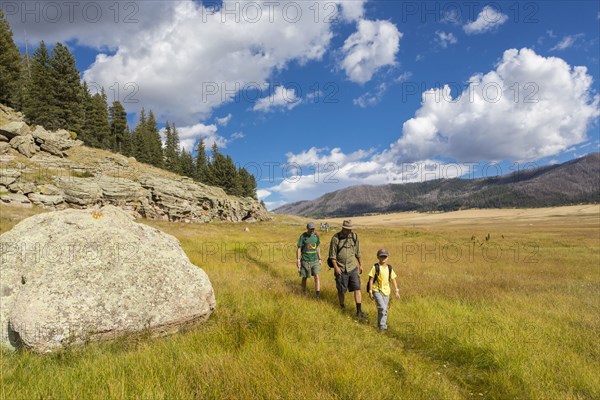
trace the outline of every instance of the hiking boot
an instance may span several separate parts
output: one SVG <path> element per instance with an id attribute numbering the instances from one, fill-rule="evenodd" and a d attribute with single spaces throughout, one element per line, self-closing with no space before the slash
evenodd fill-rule
<path id="1" fill-rule="evenodd" d="M 366 315 L 368 314 L 361 311 L 360 311 L 358 312 L 357 312 L 356 316 L 359 318 L 366 319 L 368 315 Z"/>
<path id="2" fill-rule="evenodd" d="M 344 310 L 345 309 L 345 305 L 344 304 L 340 304 L 340 309 Z"/>

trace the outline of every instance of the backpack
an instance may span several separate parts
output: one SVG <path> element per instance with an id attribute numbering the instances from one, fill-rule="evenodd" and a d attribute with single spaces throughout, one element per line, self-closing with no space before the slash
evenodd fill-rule
<path id="1" fill-rule="evenodd" d="M 348 240 L 349 236 L 346 237 L 346 239 L 341 247 L 339 245 L 339 241 L 340 237 L 339 235 L 341 232 L 336 233 L 336 234 L 338 238 L 338 243 L 337 252 L 339 252 L 340 248 L 343 248 L 346 244 Z M 327 266 L 328 264 L 329 268 L 334 268 L 334 265 L 331 258 L 328 257 L 327 262 Z M 352 232 L 352 236 L 354 243 L 355 245 L 358 239 L 356 233 Z"/>
<path id="2" fill-rule="evenodd" d="M 375 274 L 373 279 L 373 283 L 374 283 L 379 280 L 378 279 L 380 271 L 380 268 L 379 263 L 375 263 L 377 264 L 374 264 L 375 270 Z M 367 282 L 367 288 L 366 286 L 367 293 L 371 293 L 372 287 L 370 279 Z M 388 264 L 389 281 L 391 282 L 392 266 Z"/>
<path id="3" fill-rule="evenodd" d="M 308 242 L 308 238 L 309 240 L 311 236 L 308 236 L 305 231 L 303 234 L 302 232 L 302 244 L 301 253 L 304 254 L 305 254 L 305 249 Z M 317 236 L 318 239 L 318 234 L 315 232 L 314 231 L 313 235 Z"/>

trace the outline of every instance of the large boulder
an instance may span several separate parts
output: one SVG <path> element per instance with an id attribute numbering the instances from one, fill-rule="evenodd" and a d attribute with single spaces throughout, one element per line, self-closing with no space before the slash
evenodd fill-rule
<path id="1" fill-rule="evenodd" d="M 1 342 L 13 347 L 26 347 L 38 352 L 49 352 L 67 346 L 145 332 L 160 335 L 174 332 L 207 319 L 216 307 L 214 292 L 208 277 L 204 271 L 190 262 L 176 238 L 151 227 L 136 223 L 132 216 L 111 205 L 95 210 L 66 210 L 36 215 L 22 221 L 11 230 L 0 236 L 0 297 Z"/>
<path id="2" fill-rule="evenodd" d="M 24 136 L 30 133 L 30 128 L 25 122 L 21 121 L 14 121 L 0 126 L 0 134 L 1 134 L 9 139 L 13 139 L 15 137 L 20 136 Z"/>

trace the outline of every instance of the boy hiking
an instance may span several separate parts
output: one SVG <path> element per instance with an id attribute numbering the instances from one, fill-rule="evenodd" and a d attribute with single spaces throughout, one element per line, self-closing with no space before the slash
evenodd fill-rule
<path id="1" fill-rule="evenodd" d="M 297 263 L 298 271 L 302 279 L 302 288 L 305 293 L 306 291 L 306 281 L 309 276 L 314 276 L 315 282 L 316 299 L 320 299 L 320 280 L 319 275 L 321 266 L 320 245 L 320 240 L 315 230 L 315 225 L 312 221 L 307 224 L 307 231 L 301 234 L 298 240 L 297 247 Z"/>
<path id="2" fill-rule="evenodd" d="M 378 263 L 374 264 L 369 274 L 369 282 L 367 286 L 370 299 L 375 299 L 378 311 L 378 327 L 381 332 L 387 330 L 387 320 L 390 295 L 390 282 L 393 282 L 396 298 L 400 299 L 399 291 L 396 280 L 396 275 L 391 266 L 386 263 L 389 255 L 387 249 L 379 249 L 377 252 Z"/>

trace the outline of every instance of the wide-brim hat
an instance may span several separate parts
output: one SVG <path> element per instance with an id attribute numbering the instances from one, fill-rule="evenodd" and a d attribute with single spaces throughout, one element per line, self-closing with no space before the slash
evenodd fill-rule
<path id="1" fill-rule="evenodd" d="M 353 226 L 351 220 L 344 220 L 342 226 L 342 228 L 349 229 L 353 229 Z"/>

